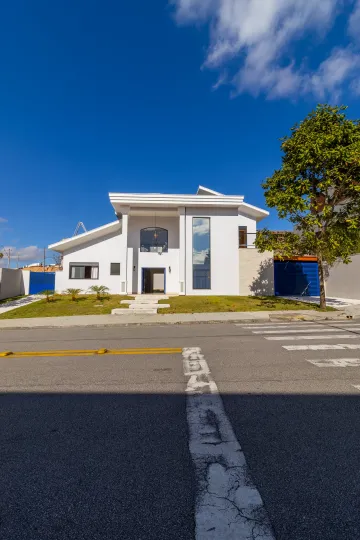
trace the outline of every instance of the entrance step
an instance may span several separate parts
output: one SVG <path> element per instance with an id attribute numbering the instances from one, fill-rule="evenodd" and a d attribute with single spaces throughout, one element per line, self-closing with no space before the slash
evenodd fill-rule
<path id="1" fill-rule="evenodd" d="M 169 298 L 167 295 L 161 294 L 163 295 L 149 294 L 147 295 L 145 294 L 141 295 L 135 295 L 135 301 L 139 302 L 143 302 L 148 300 L 153 301 L 165 300 Z"/>
<path id="2" fill-rule="evenodd" d="M 111 313 L 113 315 L 132 315 L 136 314 L 140 315 L 149 314 L 157 314 L 157 309 L 154 308 L 152 309 L 132 310 L 131 309 L 130 313 L 128 309 L 120 308 L 116 308 L 118 309 L 113 309 Z"/>

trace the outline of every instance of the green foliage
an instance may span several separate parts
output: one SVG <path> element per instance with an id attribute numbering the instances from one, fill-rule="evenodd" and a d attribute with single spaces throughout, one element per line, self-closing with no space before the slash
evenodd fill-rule
<path id="1" fill-rule="evenodd" d="M 50 290 L 44 290 L 39 294 L 46 296 L 46 301 L 49 302 L 51 301 L 53 296 L 54 296 L 54 291 Z"/>
<path id="2" fill-rule="evenodd" d="M 101 300 L 101 298 L 109 293 L 109 288 L 103 285 L 92 285 L 94 286 L 89 287 L 89 291 L 97 295 L 96 296 L 97 300 Z"/>
<path id="3" fill-rule="evenodd" d="M 76 300 L 78 295 L 82 292 L 82 289 L 74 288 L 68 288 L 65 292 L 65 294 L 71 295 L 72 302 Z"/>
<path id="4" fill-rule="evenodd" d="M 349 264 L 351 255 L 358 252 L 360 244 L 359 238 L 360 216 L 360 122 L 349 120 L 344 113 L 346 106 L 334 107 L 327 105 L 319 105 L 300 124 L 296 124 L 291 130 L 291 135 L 281 139 L 281 148 L 283 152 L 282 165 L 263 185 L 267 205 L 272 208 L 276 208 L 279 217 L 288 219 L 294 226 L 294 232 L 278 234 L 265 229 L 259 232 L 255 244 L 260 251 L 275 250 L 280 257 L 313 254 L 318 257 L 321 286 L 321 305 L 325 307 L 325 298 L 323 274 L 323 262 L 332 265 L 337 259 Z"/>

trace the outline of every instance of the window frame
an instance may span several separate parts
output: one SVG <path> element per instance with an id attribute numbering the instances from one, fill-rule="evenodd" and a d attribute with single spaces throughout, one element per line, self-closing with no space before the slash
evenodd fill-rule
<path id="1" fill-rule="evenodd" d="M 121 274 L 121 263 L 119 262 L 110 262 L 110 275 L 113 276 L 120 276 Z M 112 266 L 114 265 L 118 265 L 118 272 L 113 272 L 112 270 Z"/>
<path id="2" fill-rule="evenodd" d="M 69 265 L 69 280 L 99 280 L 99 263 L 93 263 L 95 262 L 88 263 L 84 263 L 70 262 Z M 75 268 L 73 267 L 78 267 L 83 268 L 90 267 L 91 269 L 95 268 L 97 268 L 97 277 L 93 278 L 94 277 L 85 277 L 85 269 L 84 272 L 84 277 L 72 277 L 72 268 Z M 92 273 L 92 269 L 89 273 L 91 274 Z"/>
<path id="3" fill-rule="evenodd" d="M 193 290 L 208 290 L 208 291 L 212 290 L 212 283 L 211 260 L 211 216 L 193 216 L 192 219 L 192 285 Z M 194 274 L 196 270 L 194 268 L 194 236 L 193 232 L 194 222 L 195 219 L 204 219 L 208 220 L 209 226 L 209 230 L 208 234 L 209 238 L 209 246 L 210 266 L 208 271 L 209 275 L 208 277 L 209 283 L 209 287 L 195 287 L 195 283 Z"/>
<path id="4" fill-rule="evenodd" d="M 238 226 L 238 247 L 239 249 L 243 249 L 248 247 L 248 227 L 246 226 Z M 241 244 L 240 241 L 240 233 L 244 233 L 244 237 L 245 243 Z"/>

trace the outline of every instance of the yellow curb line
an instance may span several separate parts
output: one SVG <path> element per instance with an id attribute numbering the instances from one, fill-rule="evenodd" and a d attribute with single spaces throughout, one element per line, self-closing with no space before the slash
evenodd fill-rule
<path id="1" fill-rule="evenodd" d="M 161 354 L 176 354 L 182 352 L 182 348 L 148 348 L 126 349 L 114 349 L 114 350 L 102 348 L 103 349 L 91 350 L 61 350 L 39 351 L 8 351 L 0 352 L 0 357 L 9 357 L 13 358 L 26 357 L 55 357 L 78 356 L 109 355 L 138 355 Z"/>

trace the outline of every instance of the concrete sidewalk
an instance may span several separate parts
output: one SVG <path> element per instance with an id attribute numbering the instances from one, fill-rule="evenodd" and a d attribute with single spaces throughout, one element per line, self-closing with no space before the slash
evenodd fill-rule
<path id="1" fill-rule="evenodd" d="M 96 315 L 61 317 L 55 317 L 8 319 L 0 320 L 0 329 L 43 328 L 91 327 L 110 326 L 145 325 L 154 325 L 208 323 L 247 322 L 264 322 L 274 320 L 308 320 L 306 321 L 337 320 L 346 319 L 347 315 L 346 311 L 322 312 L 307 310 L 301 310 L 289 311 L 232 312 L 182 314 L 162 314 L 152 315 L 132 314 L 119 316 L 113 315 Z M 352 317 L 360 316 L 360 312 L 358 311 Z"/>
<path id="2" fill-rule="evenodd" d="M 12 310 L 17 309 L 24 306 L 38 301 L 43 299 L 45 297 L 42 295 L 31 295 L 29 296 L 25 296 L 21 298 L 15 300 L 11 300 L 0 304 L 0 314 L 5 313 Z"/>

